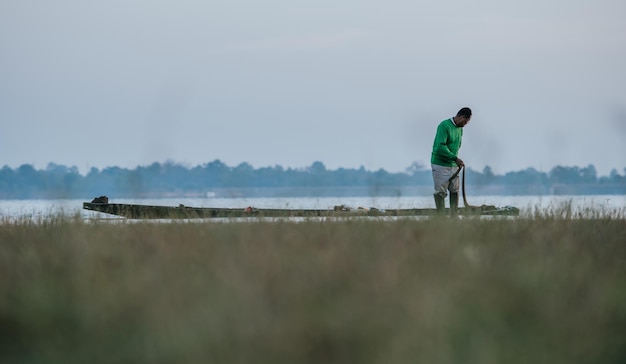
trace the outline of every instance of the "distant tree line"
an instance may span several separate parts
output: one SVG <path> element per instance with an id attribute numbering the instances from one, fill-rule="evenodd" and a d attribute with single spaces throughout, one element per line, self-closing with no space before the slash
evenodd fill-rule
<path id="1" fill-rule="evenodd" d="M 329 170 L 319 161 L 306 168 L 296 169 L 278 166 L 255 168 L 246 162 L 232 168 L 217 159 L 206 164 L 190 167 L 171 162 L 159 163 L 128 169 L 116 167 L 108 167 L 101 170 L 92 167 L 86 175 L 81 175 L 76 167 L 68 167 L 51 163 L 44 169 L 38 171 L 31 165 L 25 164 L 15 169 L 4 166 L 0 171 L 0 199 L 65 198 L 89 198 L 102 195 L 121 197 L 215 196 L 232 196 L 251 195 L 264 196 L 289 195 L 293 196 L 340 195 L 391 195 L 431 193 L 432 178 L 430 169 L 418 163 L 413 164 L 402 173 L 391 173 L 384 170 L 369 171 L 364 168 Z M 468 168 L 466 172 L 466 188 L 474 194 L 534 195 L 565 194 L 626 194 L 626 176 L 620 174 L 614 169 L 609 176 L 598 177 L 594 165 L 581 168 L 577 167 L 557 166 L 547 173 L 531 168 L 496 176 L 488 165 L 480 172 Z"/>

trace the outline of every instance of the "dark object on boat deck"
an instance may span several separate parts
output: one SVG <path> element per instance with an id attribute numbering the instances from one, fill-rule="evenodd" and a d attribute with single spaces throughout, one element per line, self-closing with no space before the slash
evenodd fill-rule
<path id="1" fill-rule="evenodd" d="M 109 200 L 107 196 L 99 196 L 101 197 L 97 197 L 92 200 L 91 203 L 95 203 L 108 204 L 108 202 Z"/>
<path id="2" fill-rule="evenodd" d="M 109 203 L 106 195 L 93 199 L 106 202 L 83 202 L 83 209 L 134 219 L 178 219 L 211 218 L 260 217 L 345 217 L 368 216 L 432 216 L 437 215 L 436 209 L 430 208 L 389 209 L 361 208 L 352 209 L 343 205 L 336 206 L 332 209 L 259 209 L 249 206 L 245 208 L 224 208 L 177 206 L 163 206 Z M 476 208 L 458 208 L 458 215 L 465 216 L 492 215 L 519 216 L 519 209 L 511 206 L 500 207 L 488 206 L 483 206 Z"/>

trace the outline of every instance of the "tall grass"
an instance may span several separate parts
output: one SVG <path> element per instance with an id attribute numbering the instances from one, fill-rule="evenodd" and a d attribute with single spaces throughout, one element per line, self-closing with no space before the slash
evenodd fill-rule
<path id="1" fill-rule="evenodd" d="M 586 219 L 563 218 L 564 211 L 551 211 L 515 219 L 362 220 L 253 221 L 241 223 L 109 223 L 62 217 L 33 222 L 28 220 L 0 224 L 0 362 L 9 363 L 433 363 L 626 363 L 626 219 L 614 216 Z"/>

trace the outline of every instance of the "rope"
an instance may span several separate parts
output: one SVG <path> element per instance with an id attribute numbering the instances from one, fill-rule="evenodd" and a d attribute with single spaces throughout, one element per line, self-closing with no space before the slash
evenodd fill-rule
<path id="1" fill-rule="evenodd" d="M 472 206 L 468 203 L 466 198 L 465 183 L 465 170 L 464 166 L 458 168 L 456 172 L 450 177 L 448 181 L 450 182 L 459 175 L 460 172 L 463 171 L 462 180 L 462 193 L 464 206 L 467 208 L 476 208 L 476 206 Z"/>
<path id="2" fill-rule="evenodd" d="M 465 178 L 465 170 L 464 166 L 460 168 L 459 167 L 459 172 L 462 168 L 463 169 L 462 182 L 462 194 L 464 206 L 466 208 L 478 208 L 477 206 L 473 206 L 468 203 L 466 197 Z"/>

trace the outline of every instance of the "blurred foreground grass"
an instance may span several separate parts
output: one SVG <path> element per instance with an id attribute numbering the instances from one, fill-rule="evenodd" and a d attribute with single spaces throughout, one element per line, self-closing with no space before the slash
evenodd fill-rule
<path id="1" fill-rule="evenodd" d="M 540 216 L 516 219 L 450 219 L 383 221 L 361 220 L 334 221 L 215 223 L 106 223 L 61 217 L 39 222 L 0 223 L 0 363 L 473 363 L 625 363 L 626 355 L 626 221 L 622 218 L 568 219 Z"/>

